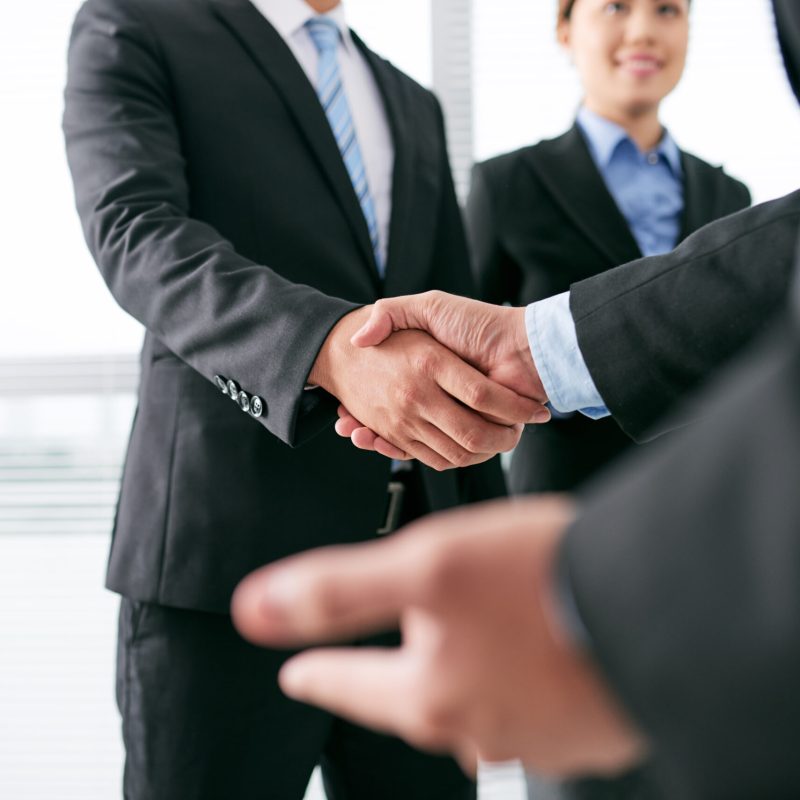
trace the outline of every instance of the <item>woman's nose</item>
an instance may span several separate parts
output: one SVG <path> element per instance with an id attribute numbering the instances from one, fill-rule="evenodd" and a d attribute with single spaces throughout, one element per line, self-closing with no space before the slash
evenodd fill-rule
<path id="1" fill-rule="evenodd" d="M 624 33 L 625 41 L 630 44 L 648 44 L 653 42 L 657 36 L 657 18 L 654 10 L 637 3 L 626 21 Z"/>

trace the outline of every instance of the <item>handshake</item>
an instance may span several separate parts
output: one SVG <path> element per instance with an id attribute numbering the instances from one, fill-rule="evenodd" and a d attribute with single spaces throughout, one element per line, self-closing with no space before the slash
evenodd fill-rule
<path id="1" fill-rule="evenodd" d="M 308 380 L 325 389 L 341 401 L 336 431 L 357 446 L 396 460 L 416 459 L 437 470 L 475 465 L 516 446 L 525 423 L 544 423 L 550 419 L 546 393 L 532 357 L 525 329 L 524 308 L 502 307 L 436 291 L 421 294 L 380 300 L 373 305 L 351 312 L 340 320 L 324 342 Z"/>

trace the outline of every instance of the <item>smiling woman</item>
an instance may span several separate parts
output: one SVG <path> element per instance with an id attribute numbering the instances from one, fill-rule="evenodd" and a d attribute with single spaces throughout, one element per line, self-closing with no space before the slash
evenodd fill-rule
<path id="1" fill-rule="evenodd" d="M 662 137 L 659 109 L 662 100 L 678 85 L 685 67 L 689 35 L 689 0 L 627 0 L 621 3 L 602 0 L 569 0 L 559 17 L 557 31 L 559 43 L 571 56 L 585 92 L 584 104 L 587 109 L 626 128 L 642 150 L 655 146 Z"/>

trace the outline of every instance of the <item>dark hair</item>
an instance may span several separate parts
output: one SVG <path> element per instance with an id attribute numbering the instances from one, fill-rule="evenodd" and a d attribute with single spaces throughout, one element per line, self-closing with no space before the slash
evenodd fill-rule
<path id="1" fill-rule="evenodd" d="M 559 0 L 559 19 L 568 20 L 570 19 L 572 11 L 574 7 L 576 0 Z"/>
<path id="2" fill-rule="evenodd" d="M 560 9 L 559 10 L 559 18 L 567 20 L 570 18 L 573 8 L 575 4 L 575 0 L 559 0 Z"/>

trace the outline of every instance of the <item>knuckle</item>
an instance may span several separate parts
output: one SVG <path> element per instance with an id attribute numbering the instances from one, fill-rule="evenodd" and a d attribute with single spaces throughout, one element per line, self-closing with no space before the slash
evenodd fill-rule
<path id="1" fill-rule="evenodd" d="M 466 450 L 463 450 L 453 455 L 453 462 L 457 467 L 462 468 L 470 466 L 474 464 L 474 455 Z"/>
<path id="2" fill-rule="evenodd" d="M 411 381 L 401 382 L 397 389 L 397 399 L 401 409 L 406 410 L 410 409 L 419 405 L 421 392 L 417 384 Z"/>
<path id="3" fill-rule="evenodd" d="M 430 290 L 424 293 L 424 299 L 427 304 L 435 308 L 443 302 L 446 293 L 441 290 Z"/>
<path id="4" fill-rule="evenodd" d="M 464 392 L 465 400 L 466 404 L 473 408 L 481 408 L 488 402 L 490 393 L 486 384 L 482 382 L 471 382 L 465 385 Z"/>
<path id="5" fill-rule="evenodd" d="M 437 751 L 447 749 L 450 738 L 445 732 L 431 725 L 424 714 L 414 706 L 404 737 L 417 748 L 421 750 Z"/>
<path id="6" fill-rule="evenodd" d="M 451 720 L 452 715 L 441 705 L 432 706 L 424 706 L 419 712 L 413 736 L 419 742 L 423 743 L 429 748 L 438 748 L 447 744 L 451 738 L 454 726 Z"/>
<path id="7" fill-rule="evenodd" d="M 437 472 L 444 472 L 452 468 L 453 465 L 448 462 L 442 458 L 434 459 L 430 466 Z"/>
<path id="8" fill-rule="evenodd" d="M 523 430 L 521 425 L 514 428 L 509 428 L 506 435 L 507 439 L 506 443 L 500 452 L 507 452 L 513 450 L 519 442 L 521 438 Z"/>
<path id="9" fill-rule="evenodd" d="M 460 437 L 460 441 L 464 449 L 464 454 L 467 458 L 472 454 L 482 453 L 488 450 L 488 443 L 487 438 L 481 429 L 476 427 L 472 427 L 464 431 Z"/>
<path id="10" fill-rule="evenodd" d="M 440 445 L 443 459 L 452 467 L 460 468 L 468 465 L 471 458 L 471 454 L 459 445 L 450 442 Z"/>
<path id="11" fill-rule="evenodd" d="M 419 718 L 421 726 L 431 741 L 437 744 L 446 744 L 460 728 L 460 722 L 461 714 L 456 704 L 451 701 L 449 692 L 438 681 L 429 681 L 430 690 L 424 691 L 419 712 Z"/>
<path id="12" fill-rule="evenodd" d="M 427 346 L 418 349 L 413 358 L 413 366 L 416 372 L 426 375 L 430 375 L 437 370 L 439 362 L 439 357 L 433 348 Z"/>
<path id="13" fill-rule="evenodd" d="M 390 307 L 388 301 L 383 298 L 376 300 L 373 306 L 373 312 L 376 314 L 381 314 L 386 313 L 390 311 Z"/>

